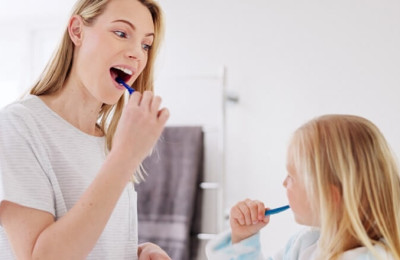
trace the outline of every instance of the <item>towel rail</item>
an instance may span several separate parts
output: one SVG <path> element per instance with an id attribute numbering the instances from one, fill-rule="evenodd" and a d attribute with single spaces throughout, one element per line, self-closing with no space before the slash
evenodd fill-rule
<path id="1" fill-rule="evenodd" d="M 203 182 L 201 183 L 200 184 L 200 188 L 205 190 L 218 189 L 222 186 L 219 183 L 215 182 Z"/>
<path id="2" fill-rule="evenodd" d="M 210 240 L 214 238 L 215 236 L 216 238 L 216 234 L 203 233 L 199 233 L 198 235 L 197 233 L 197 238 L 200 240 Z"/>
<path id="3" fill-rule="evenodd" d="M 226 67 L 221 67 L 217 73 L 209 71 L 207 67 L 203 74 L 202 69 L 177 75 L 169 74 L 157 79 L 156 86 L 157 91 L 163 98 L 163 102 L 170 110 L 171 117 L 168 123 L 169 126 L 201 126 L 203 130 L 204 138 L 203 178 L 198 186 L 202 196 L 199 230 L 191 235 L 204 243 L 226 228 L 227 223 L 225 218 L 226 204 L 225 184 L 226 178 L 225 168 L 226 160 L 226 114 L 228 106 L 239 102 L 239 97 L 236 93 L 227 91 L 227 71 Z M 204 259 L 199 256 L 197 260 Z"/>

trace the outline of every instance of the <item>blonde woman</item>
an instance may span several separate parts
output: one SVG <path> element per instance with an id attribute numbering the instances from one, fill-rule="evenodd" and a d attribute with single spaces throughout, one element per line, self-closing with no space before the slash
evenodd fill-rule
<path id="1" fill-rule="evenodd" d="M 153 65 L 162 34 L 162 15 L 159 6 L 152 0 L 79 0 L 75 6 L 59 48 L 39 80 L 24 99 L 9 105 L 0 112 L 0 183 L 3 191 L 0 195 L 0 259 L 170 259 L 162 249 L 151 243 L 138 245 L 137 228 L 136 195 L 132 183 L 140 178 L 140 164 L 149 153 L 160 135 L 169 116 L 167 109 L 160 109 L 161 98 L 153 95 Z M 118 76 L 136 90 L 129 98 L 124 87 L 115 81 Z"/>
<path id="2" fill-rule="evenodd" d="M 259 235 L 258 231 L 269 223 L 270 217 L 264 217 L 265 207 L 262 202 L 255 200 L 247 200 L 240 202 L 231 209 L 230 220 L 231 232 L 224 233 L 207 245 L 207 254 L 209 259 L 308 259 L 318 259 L 322 260 L 333 259 L 349 260 L 360 259 L 400 259 L 400 181 L 395 159 L 386 141 L 376 126 L 364 118 L 348 115 L 327 115 L 315 119 L 305 124 L 295 132 L 288 149 L 287 168 L 288 174 L 284 182 L 290 206 L 297 223 L 310 227 L 292 237 L 282 251 L 269 258 L 263 258 L 260 251 Z"/>

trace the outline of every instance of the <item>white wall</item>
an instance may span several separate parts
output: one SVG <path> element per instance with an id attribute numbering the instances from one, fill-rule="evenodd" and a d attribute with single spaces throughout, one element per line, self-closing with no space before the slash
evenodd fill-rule
<path id="1" fill-rule="evenodd" d="M 228 89 L 239 93 L 240 104 L 227 108 L 227 176 L 226 205 L 230 206 L 244 198 L 259 198 L 272 207 L 286 204 L 285 192 L 281 184 L 285 176 L 285 150 L 290 135 L 300 124 L 313 117 L 326 113 L 351 113 L 367 117 L 377 124 L 389 140 L 398 155 L 400 151 L 400 122 L 398 116 L 400 105 L 398 101 L 400 81 L 400 1 L 373 1 L 355 0 L 321 1 L 209 0 L 200 1 L 172 0 L 162 2 L 167 13 L 168 23 L 167 46 L 163 70 L 179 70 L 183 73 L 191 71 L 193 67 L 207 68 L 225 64 L 228 70 Z M 280 247 L 291 233 L 301 227 L 294 224 L 290 212 L 271 218 L 271 225 L 262 232 L 264 250 L 270 252 Z"/>
<path id="2" fill-rule="evenodd" d="M 0 42 L 0 108 L 19 97 L 24 92 L 34 83 L 42 71 L 59 40 L 68 17 L 70 8 L 73 4 L 73 0 L 57 2 L 58 1 L 42 0 L 34 1 L 22 0 L 12 1 L 4 0 L 0 0 L 0 27 L 1 31 Z"/>
<path id="3" fill-rule="evenodd" d="M 285 192 L 281 184 L 285 176 L 285 150 L 290 135 L 300 124 L 313 117 L 326 113 L 351 113 L 367 117 L 378 125 L 392 145 L 396 153 L 400 154 L 399 90 L 400 82 L 400 2 L 396 0 L 339 0 L 335 1 L 263 0 L 159 0 L 167 15 L 167 34 L 159 69 L 161 78 L 165 75 L 189 74 L 214 71 L 226 65 L 228 89 L 237 93 L 240 98 L 239 104 L 227 106 L 227 168 L 226 204 L 228 208 L 238 201 L 247 197 L 260 199 L 272 207 L 279 206 L 286 203 Z M 29 51 L 24 30 L 8 26 L 13 19 L 11 14 L 19 14 L 16 3 L 28 4 L 17 20 L 38 15 L 45 21 L 47 16 L 52 24 L 60 23 L 58 14 L 68 14 L 68 8 L 61 8 L 53 4 L 49 6 L 56 9 L 53 13 L 42 9 L 54 1 L 41 0 L 37 6 L 26 0 L 15 2 L 0 0 L 1 51 L 0 68 L 1 96 L 13 91 L 14 85 L 21 89 L 29 83 L 24 80 L 26 73 L 34 78 L 32 55 Z M 291 213 L 287 212 L 273 217 L 269 226 L 262 231 L 264 251 L 273 251 L 282 246 L 287 237 L 300 227 L 293 223 Z M 197 100 L 204 103 L 204 109 L 214 109 L 207 106 L 207 97 L 215 93 L 209 92 Z M 8 87 L 8 81 L 13 81 L 12 88 Z M 8 24 L 5 34 L 4 24 Z"/>

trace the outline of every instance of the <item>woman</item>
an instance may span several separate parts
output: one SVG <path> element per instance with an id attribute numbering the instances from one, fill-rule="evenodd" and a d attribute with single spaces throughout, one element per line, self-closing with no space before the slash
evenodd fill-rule
<path id="1" fill-rule="evenodd" d="M 152 94 L 153 86 L 152 78 L 154 61 L 162 33 L 162 20 L 160 7 L 151 0 L 80 0 L 76 4 L 59 48 L 40 79 L 31 90 L 29 96 L 8 106 L 0 112 L 0 183 L 4 190 L 0 197 L 0 250 L 2 259 L 117 259 L 169 259 L 166 253 L 156 245 L 149 243 L 138 245 L 137 240 L 136 195 L 131 180 L 138 181 L 140 177 L 140 164 L 150 151 L 159 137 L 169 116 L 168 109 L 160 109 L 161 98 Z M 117 76 L 136 90 L 129 99 L 124 96 L 124 87 L 116 82 Z"/>

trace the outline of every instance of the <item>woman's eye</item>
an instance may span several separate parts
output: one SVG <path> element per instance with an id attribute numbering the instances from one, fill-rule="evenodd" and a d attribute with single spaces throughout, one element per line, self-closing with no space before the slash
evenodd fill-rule
<path id="1" fill-rule="evenodd" d="M 116 31 L 114 32 L 118 37 L 123 38 L 127 38 L 127 34 L 121 31 Z"/>
<path id="2" fill-rule="evenodd" d="M 151 49 L 151 45 L 147 44 L 142 44 L 142 48 L 146 51 L 149 51 Z"/>

